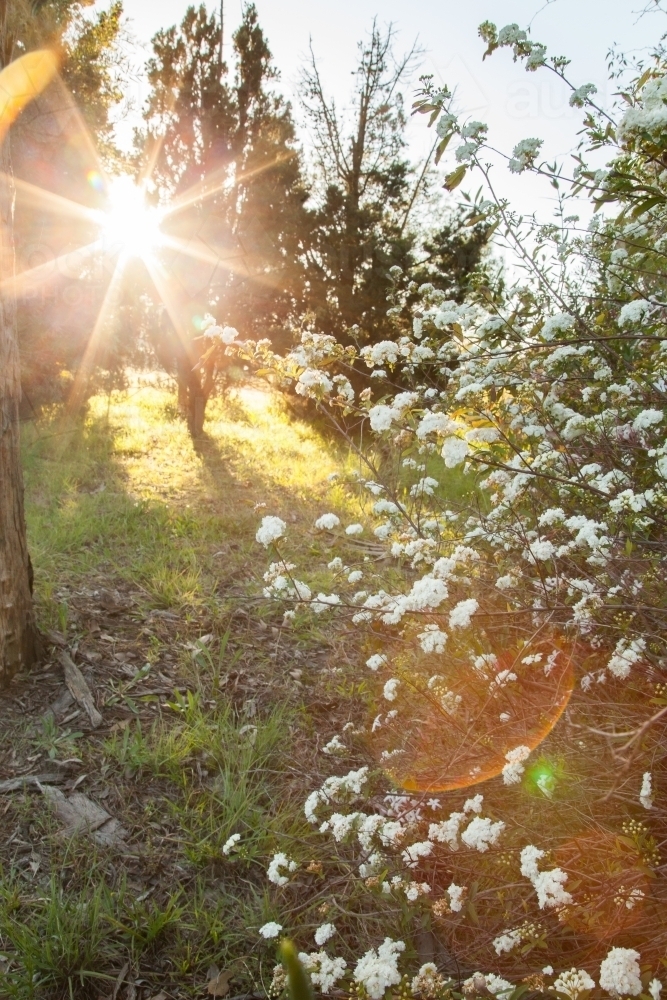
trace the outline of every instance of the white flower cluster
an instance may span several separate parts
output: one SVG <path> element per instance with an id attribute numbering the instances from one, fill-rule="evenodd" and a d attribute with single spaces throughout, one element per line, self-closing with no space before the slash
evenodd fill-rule
<path id="1" fill-rule="evenodd" d="M 613 996 L 618 997 L 635 996 L 642 992 L 642 987 L 640 969 L 638 962 L 640 955 L 636 950 L 622 947 L 613 947 L 601 964 L 599 981 L 601 988 Z"/>
<path id="2" fill-rule="evenodd" d="M 279 539 L 284 536 L 287 527 L 285 522 L 277 516 L 265 516 L 262 520 L 260 527 L 256 534 L 256 541 L 267 547 Z"/>
<path id="3" fill-rule="evenodd" d="M 369 776 L 369 768 L 365 766 L 355 771 L 351 771 L 345 776 L 327 778 L 319 790 L 312 792 L 307 798 L 304 809 L 307 820 L 312 823 L 317 823 L 318 819 L 315 811 L 320 804 L 339 802 L 343 799 L 353 799 L 361 794 Z"/>
<path id="4" fill-rule="evenodd" d="M 260 935 L 266 939 L 272 939 L 277 937 L 283 928 L 282 925 L 276 922 L 268 922 L 259 928 Z"/>
<path id="5" fill-rule="evenodd" d="M 545 852 L 531 845 L 527 845 L 521 852 L 521 874 L 530 880 L 536 892 L 540 909 L 551 908 L 559 908 L 572 903 L 572 896 L 563 887 L 568 879 L 567 873 L 558 868 L 543 872 L 539 872 L 538 861 L 544 856 Z"/>
<path id="6" fill-rule="evenodd" d="M 562 972 L 554 982 L 553 987 L 557 991 L 566 995 L 572 1000 L 577 1000 L 581 993 L 595 988 L 595 983 L 591 976 L 584 970 L 573 968 L 571 970 Z"/>
<path id="7" fill-rule="evenodd" d="M 292 873 L 297 869 L 298 865 L 283 852 L 278 852 L 273 857 L 267 869 L 267 877 L 270 881 L 279 886 L 285 886 L 289 881 L 289 877 L 282 872 Z"/>
<path id="8" fill-rule="evenodd" d="M 332 957 L 322 950 L 317 952 L 299 954 L 299 959 L 308 973 L 313 984 L 319 987 L 321 992 L 326 995 L 330 993 L 335 983 L 343 977 L 347 968 L 347 963 L 342 957 Z"/>
<path id="9" fill-rule="evenodd" d="M 504 765 L 502 772 L 503 782 L 507 785 L 518 784 L 525 769 L 523 764 L 530 754 L 530 747 L 522 745 L 512 750 L 508 751 L 505 756 L 508 763 Z"/>
<path id="10" fill-rule="evenodd" d="M 354 971 L 354 981 L 362 985 L 371 1000 L 380 1000 L 388 988 L 399 984 L 401 979 L 398 969 L 398 960 L 400 955 L 405 949 L 405 943 L 401 941 L 395 941 L 388 937 L 375 949 L 370 949 L 358 961 Z"/>
<path id="11" fill-rule="evenodd" d="M 228 856 L 235 850 L 237 845 L 241 839 L 241 834 L 235 833 L 230 836 L 222 847 L 222 851 L 223 855 Z"/>

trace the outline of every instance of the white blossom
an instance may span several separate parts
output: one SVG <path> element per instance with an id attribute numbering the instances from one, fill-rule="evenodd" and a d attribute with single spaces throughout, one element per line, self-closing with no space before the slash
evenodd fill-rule
<path id="1" fill-rule="evenodd" d="M 287 875 L 282 874 L 283 870 L 291 873 L 295 871 L 297 867 L 297 863 L 288 858 L 285 853 L 279 852 L 274 855 L 267 869 L 267 877 L 270 881 L 279 886 L 287 885 L 289 879 Z"/>
<path id="2" fill-rule="evenodd" d="M 497 937 L 492 942 L 494 949 L 498 955 L 511 952 L 523 939 L 523 935 L 521 929 L 508 930 L 504 931 Z"/>
<path id="3" fill-rule="evenodd" d="M 587 83 L 575 89 L 570 96 L 569 101 L 570 106 L 575 107 L 583 107 L 591 95 L 597 93 L 597 87 L 591 83 Z"/>
<path id="4" fill-rule="evenodd" d="M 543 143 L 542 139 L 529 138 L 520 141 L 513 149 L 512 156 L 509 162 L 509 168 L 512 173 L 520 173 L 532 166 L 537 155 Z"/>
<path id="5" fill-rule="evenodd" d="M 347 967 L 346 961 L 341 957 L 332 957 L 322 950 L 318 952 L 306 953 L 299 953 L 299 959 L 308 973 L 313 984 L 319 987 L 323 994 L 329 994 L 336 982 L 342 978 Z"/>
<path id="6" fill-rule="evenodd" d="M 453 468 L 459 465 L 463 462 L 469 453 L 470 449 L 467 441 L 461 438 L 453 436 L 445 437 L 442 449 L 442 456 L 445 462 L 446 468 Z"/>
<path id="7" fill-rule="evenodd" d="M 650 303 L 644 300 L 637 299 L 627 303 L 621 309 L 618 319 L 618 326 L 625 327 L 635 325 L 643 321 L 650 309 Z"/>
<path id="8" fill-rule="evenodd" d="M 322 747 L 322 752 L 327 755 L 334 755 L 340 753 L 345 753 L 347 749 L 345 745 L 337 734 L 332 737 L 332 738 L 326 745 Z"/>
<path id="9" fill-rule="evenodd" d="M 640 432 L 658 424 L 663 420 L 664 416 L 663 412 L 653 408 L 642 410 L 634 419 L 632 425 L 635 430 Z"/>
<path id="10" fill-rule="evenodd" d="M 241 839 L 241 834 L 235 833 L 230 836 L 225 843 L 222 848 L 222 853 L 227 856 L 234 850 Z"/>
<path id="11" fill-rule="evenodd" d="M 400 683 L 400 680 L 396 678 L 387 679 L 383 689 L 383 697 L 389 702 L 396 700 L 397 696 L 397 690 Z"/>
<path id="12" fill-rule="evenodd" d="M 568 878 L 568 874 L 558 868 L 543 872 L 539 871 L 538 862 L 546 853 L 532 845 L 527 845 L 521 852 L 520 858 L 521 864 L 521 874 L 530 880 L 536 892 L 540 909 L 560 907 L 572 903 L 572 897 L 563 887 Z"/>
<path id="13" fill-rule="evenodd" d="M 651 809 L 653 805 L 652 784 L 652 779 L 651 772 L 644 772 L 642 782 L 639 798 L 640 803 L 646 810 Z"/>
<path id="14" fill-rule="evenodd" d="M 282 925 L 273 921 L 265 924 L 259 928 L 259 934 L 266 939 L 276 938 L 282 929 Z"/>
<path id="15" fill-rule="evenodd" d="M 336 926 L 332 923 L 326 923 L 319 926 L 316 930 L 314 936 L 315 942 L 318 947 L 320 947 L 333 937 L 336 932 Z"/>
<path id="16" fill-rule="evenodd" d="M 448 637 L 444 631 L 440 630 L 438 625 L 427 625 L 424 631 L 417 636 L 421 647 L 424 653 L 432 653 L 443 654 Z"/>
<path id="17" fill-rule="evenodd" d="M 573 968 L 569 971 L 561 972 L 557 979 L 553 982 L 553 989 L 565 994 L 572 1000 L 578 1000 L 579 995 L 583 992 L 595 988 L 595 983 L 591 976 L 584 970 Z"/>
<path id="18" fill-rule="evenodd" d="M 403 941 L 394 941 L 387 936 L 384 941 L 378 948 L 367 951 L 357 963 L 353 975 L 354 981 L 363 985 L 371 1000 L 380 1000 L 388 987 L 399 985 L 401 978 L 398 968 L 398 956 L 406 949 Z"/>
<path id="19" fill-rule="evenodd" d="M 256 534 L 256 541 L 267 547 L 284 535 L 286 528 L 286 523 L 278 517 L 274 516 L 267 516 L 262 519 L 261 524 Z"/>
<path id="20" fill-rule="evenodd" d="M 463 629 L 469 627 L 472 617 L 479 608 L 479 603 L 475 598 L 470 598 L 459 602 L 451 612 L 449 616 L 449 625 L 451 629 L 459 628 Z"/>
<path id="21" fill-rule="evenodd" d="M 635 640 L 621 639 L 617 644 L 613 654 L 608 662 L 607 667 L 613 675 L 620 679 L 626 679 L 629 675 L 631 671 L 631 667 L 641 661 L 646 645 L 644 638 L 640 638 Z"/>
<path id="22" fill-rule="evenodd" d="M 395 412 L 391 407 L 384 404 L 377 404 L 369 410 L 369 417 L 372 430 L 376 432 L 381 432 L 390 429 L 396 416 Z"/>
<path id="23" fill-rule="evenodd" d="M 574 320 L 573 316 L 567 313 L 558 313 L 547 318 L 541 332 L 543 339 L 549 341 L 559 334 L 571 330 L 574 324 Z"/>
<path id="24" fill-rule="evenodd" d="M 601 988 L 613 996 L 635 996 L 642 992 L 642 986 L 638 961 L 640 957 L 640 953 L 633 949 L 618 947 L 614 947 L 609 952 L 605 959 L 601 962 L 599 983 Z"/>
<path id="25" fill-rule="evenodd" d="M 450 909 L 454 912 L 459 912 L 462 910 L 465 897 L 467 893 L 467 888 L 456 884 L 453 881 L 446 890 L 450 898 Z"/>
<path id="26" fill-rule="evenodd" d="M 505 756 L 508 763 L 504 765 L 502 772 L 503 782 L 507 785 L 515 784 L 519 782 L 524 771 L 523 762 L 527 759 L 531 752 L 529 746 L 521 745 L 512 750 L 508 751 Z"/>
<path id="27" fill-rule="evenodd" d="M 493 822 L 490 818 L 475 816 L 461 835 L 461 840 L 465 845 L 482 853 L 486 852 L 490 846 L 495 846 L 498 842 L 500 835 L 505 828 L 505 823 L 500 820 Z"/>
<path id="28" fill-rule="evenodd" d="M 319 530 L 332 530 L 340 525 L 340 520 L 337 515 L 330 513 L 325 513 L 318 518 L 315 522 L 315 528 Z"/>

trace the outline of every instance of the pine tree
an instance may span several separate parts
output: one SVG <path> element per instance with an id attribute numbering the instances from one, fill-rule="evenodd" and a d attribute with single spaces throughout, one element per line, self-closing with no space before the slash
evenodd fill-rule
<path id="1" fill-rule="evenodd" d="M 302 260 L 308 226 L 307 200 L 290 108 L 273 89 L 277 74 L 253 4 L 248 4 L 233 42 L 235 68 L 231 81 L 228 66 L 220 64 L 220 25 L 215 15 L 209 15 L 204 6 L 188 8 L 181 25 L 158 33 L 153 40 L 154 55 L 147 68 L 152 89 L 146 113 L 145 157 L 160 197 L 172 200 L 172 212 L 164 228 L 201 259 L 193 262 L 185 252 L 171 260 L 171 290 L 169 312 L 174 328 L 170 336 L 179 383 L 179 397 L 193 433 L 199 434 L 212 379 L 197 366 L 202 350 L 197 323 L 212 308 L 219 322 L 236 327 L 242 336 L 284 338 L 299 316 L 304 278 Z"/>
<path id="2" fill-rule="evenodd" d="M 393 29 L 382 32 L 374 21 L 369 41 L 359 45 L 360 55 L 352 98 L 353 120 L 348 123 L 325 93 L 313 51 L 303 77 L 303 103 L 313 149 L 317 200 L 312 241 L 307 254 L 310 295 L 308 301 L 314 329 L 333 334 L 346 343 L 351 337 L 365 343 L 385 339 L 396 332 L 395 318 L 387 316 L 387 300 L 395 290 L 395 281 L 389 269 L 399 267 L 406 277 L 413 263 L 416 236 L 406 222 L 413 194 L 410 164 L 405 156 L 405 116 L 400 86 L 405 83 L 416 53 L 414 49 L 396 62 L 393 57 Z"/>
<path id="3" fill-rule="evenodd" d="M 393 54 L 393 29 L 382 32 L 374 21 L 368 41 L 360 44 L 351 105 L 352 115 L 349 120 L 326 95 L 313 51 L 303 77 L 303 102 L 312 146 L 315 202 L 312 233 L 307 255 L 309 324 L 318 332 L 331 333 L 343 343 L 365 344 L 392 339 L 408 331 L 421 284 L 429 282 L 459 301 L 472 281 L 477 279 L 488 245 L 489 225 L 476 220 L 474 203 L 443 211 L 438 194 L 433 192 L 429 157 L 419 170 L 406 157 L 406 120 L 400 88 L 406 84 L 418 53 L 414 48 L 398 60 Z M 429 204 L 429 224 L 425 220 L 424 205 Z"/>

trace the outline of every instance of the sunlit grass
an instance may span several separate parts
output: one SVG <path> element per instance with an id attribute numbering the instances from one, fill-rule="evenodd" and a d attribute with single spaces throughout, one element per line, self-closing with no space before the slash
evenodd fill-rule
<path id="1" fill-rule="evenodd" d="M 48 863 L 30 885 L 14 871 L 0 871 L 1 945 L 12 954 L 11 974 L 0 987 L 17 1000 L 71 996 L 87 1000 L 113 988 L 113 976 L 128 958 L 138 966 L 161 962 L 155 993 L 166 983 L 178 984 L 179 997 L 201 996 L 208 965 L 235 966 L 244 990 L 257 990 L 258 927 L 268 919 L 293 919 L 306 945 L 320 919 L 316 875 L 306 893 L 283 899 L 277 914 L 265 875 L 266 858 L 275 850 L 288 849 L 305 868 L 313 858 L 329 863 L 303 813 L 303 756 L 322 724 L 322 716 L 310 713 L 308 685 L 286 691 L 292 677 L 277 672 L 272 655 L 283 609 L 260 597 L 264 570 L 273 556 L 254 541 L 261 516 L 276 513 L 288 523 L 282 550 L 314 589 L 331 590 L 332 537 L 314 530 L 313 521 L 326 511 L 370 526 L 371 494 L 349 489 L 350 474 L 361 469 L 354 455 L 291 414 L 278 397 L 252 387 L 210 401 L 203 436 L 194 443 L 169 391 L 150 385 L 137 387 L 90 400 L 85 419 L 65 425 L 56 411 L 23 428 L 27 513 L 40 625 L 85 643 L 76 609 L 78 596 L 111 586 L 131 593 L 134 603 L 124 631 L 146 632 L 144 656 L 152 666 L 162 660 L 164 639 L 146 624 L 150 610 L 171 612 L 168 642 L 188 687 L 152 716 L 145 712 L 97 739 L 49 723 L 20 738 L 32 751 L 82 757 L 86 771 L 119 790 L 114 812 L 133 833 L 142 865 L 156 868 L 149 897 L 135 889 L 122 864 L 99 851 L 92 857 L 86 839 L 63 844 L 29 795 L 21 799 L 22 823 L 34 823 L 50 843 Z M 365 680 L 323 662 L 329 643 L 326 621 L 301 611 L 293 623 L 287 640 L 307 664 L 310 650 L 321 655 L 320 695 L 357 707 L 371 697 Z M 236 703 L 219 681 L 243 652 L 253 681 L 260 675 L 273 700 L 246 713 L 247 690 Z M 343 536 L 332 553 L 364 570 L 364 586 L 373 587 L 375 541 L 368 527 L 360 548 Z M 119 675 L 107 690 L 108 703 L 135 712 L 134 692 Z M 244 611 L 247 628 L 230 653 L 227 645 L 234 609 Z M 381 934 L 382 913 L 365 913 L 362 895 L 353 898 L 370 932 Z M 441 485 L 444 498 L 458 499 L 470 486 L 461 476 Z M 228 836 L 241 832 L 243 849 L 231 860 L 221 852 Z M 211 647 L 192 648 L 192 636 L 202 636 L 204 627 L 215 636 Z M 167 856 L 177 865 L 163 882 L 158 873 Z M 40 937 L 57 932 L 60 943 L 40 950 Z M 397 565 L 390 569 L 399 589 L 404 571 Z"/>

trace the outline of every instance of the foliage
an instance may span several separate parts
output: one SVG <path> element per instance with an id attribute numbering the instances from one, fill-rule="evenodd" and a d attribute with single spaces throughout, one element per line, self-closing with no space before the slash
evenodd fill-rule
<path id="1" fill-rule="evenodd" d="M 320 333 L 335 335 L 341 343 L 369 344 L 407 332 L 411 325 L 410 309 L 418 300 L 418 285 L 431 280 L 440 288 L 445 282 L 455 296 L 461 296 L 470 277 L 478 268 L 487 246 L 487 226 L 474 219 L 474 212 L 452 211 L 441 223 L 426 225 L 417 212 L 427 199 L 432 216 L 438 217 L 438 200 L 430 190 L 429 159 L 419 172 L 406 159 L 405 116 L 402 92 L 420 52 L 415 47 L 398 59 L 393 50 L 394 32 L 391 26 L 383 32 L 374 21 L 368 41 L 359 44 L 359 58 L 350 105 L 353 110 L 350 122 L 326 95 L 313 51 L 302 77 L 302 97 L 308 137 L 313 148 L 314 200 L 312 234 L 307 248 L 308 284 L 308 326 Z"/>
<path id="2" fill-rule="evenodd" d="M 473 286 L 463 302 L 432 286 L 423 288 L 409 333 L 360 350 L 346 338 L 310 332 L 284 357 L 263 342 L 245 348 L 272 382 L 310 398 L 342 433 L 349 418 L 363 423 L 363 445 L 348 437 L 363 471 L 346 482 L 375 523 L 374 534 L 403 572 L 387 566 L 382 583 L 359 590 L 365 570 L 331 560 L 332 582 L 319 593 L 294 575 L 288 525 L 268 514 L 256 537 L 274 553 L 264 592 L 294 613 L 328 617 L 365 632 L 377 716 L 363 728 L 348 726 L 324 750 L 342 766 L 305 800 L 305 815 L 324 837 L 332 860 L 326 874 L 329 906 L 346 911 L 345 941 L 301 957 L 324 994 L 344 983 L 379 999 L 393 985 L 415 996 L 521 995 L 530 990 L 576 1000 L 600 985 L 600 994 L 660 997 L 665 938 L 661 919 L 664 871 L 658 848 L 665 838 L 665 809 L 658 803 L 664 780 L 665 555 L 664 514 L 666 504 L 664 236 L 666 215 L 667 65 L 661 50 L 628 81 L 613 115 L 594 104 L 595 87 L 568 83 L 565 58 L 552 58 L 517 25 L 480 27 L 488 54 L 507 47 L 529 72 L 549 68 L 571 89 L 570 105 L 584 109 L 584 138 L 569 179 L 564 167 L 539 162 L 541 140 L 527 137 L 507 157 L 510 172 L 543 175 L 560 195 L 555 223 L 526 222 L 493 192 L 485 123 L 457 119 L 449 91 L 426 82 L 414 110 L 428 115 L 438 134 L 440 156 L 454 139 L 458 166 L 446 178 L 451 191 L 476 172 L 485 183 L 474 208 L 518 261 L 521 279 L 507 286 Z M 394 906 L 383 927 L 386 937 L 350 966 L 339 952 L 361 940 L 365 906 Z M 278 893 L 296 893 L 304 876 L 300 851 L 286 842 L 266 870 Z M 431 936 L 432 959 L 411 982 L 399 972 L 400 955 L 413 962 L 418 928 Z M 582 230 L 566 201 L 583 190 L 608 211 Z M 365 533 L 365 523 L 344 526 L 329 512 L 314 523 L 334 540 Z M 442 492 L 458 469 L 474 479 L 476 491 L 455 505 Z M 373 386 L 357 394 L 349 376 L 361 359 L 374 373 Z M 602 148 L 610 161 L 603 171 L 588 166 L 587 155 Z M 402 941 L 407 909 L 413 931 Z"/>
<path id="3" fill-rule="evenodd" d="M 154 54 L 147 67 L 151 90 L 146 113 L 145 153 L 157 191 L 174 199 L 169 224 L 176 251 L 194 246 L 204 256 L 196 262 L 197 275 L 207 263 L 208 275 L 180 283 L 186 290 L 179 300 L 171 289 L 170 315 L 177 326 L 167 350 L 162 345 L 160 355 L 173 354 L 194 430 L 196 396 L 205 404 L 213 384 L 195 370 L 200 352 L 201 321 L 213 302 L 220 300 L 223 321 L 246 336 L 262 333 L 284 341 L 296 317 L 303 290 L 302 243 L 306 218 L 303 206 L 306 196 L 290 107 L 272 88 L 277 74 L 253 4 L 245 6 L 242 23 L 233 36 L 235 66 L 233 82 L 220 58 L 220 25 L 214 14 L 208 15 L 204 6 L 188 9 L 180 26 L 159 32 L 153 40 Z"/>
<path id="4" fill-rule="evenodd" d="M 17 313 L 25 412 L 68 397 L 73 373 L 78 369 L 106 292 L 108 262 L 99 258 L 92 264 L 85 254 L 75 261 L 60 258 L 77 244 L 85 248 L 100 236 L 96 228 L 76 217 L 63 224 L 63 216 L 48 203 L 48 195 L 35 203 L 35 185 L 96 209 L 103 206 L 102 195 L 90 186 L 89 177 L 100 175 L 102 161 L 107 169 L 118 168 L 121 158 L 112 137 L 112 114 L 124 98 L 121 79 L 127 68 L 121 52 L 122 26 L 122 4 L 117 2 L 91 16 L 80 3 L 42 5 L 16 26 L 15 52 L 49 42 L 59 57 L 61 81 L 53 84 L 16 123 L 11 136 L 13 171 L 19 182 L 14 220 L 19 270 L 42 269 L 41 280 L 20 294 Z M 108 337 L 108 350 L 91 373 L 90 392 L 96 389 L 96 377 L 105 372 L 107 382 L 135 356 L 133 332 L 116 328 Z M 46 214 L 44 200 L 52 211 Z"/>

